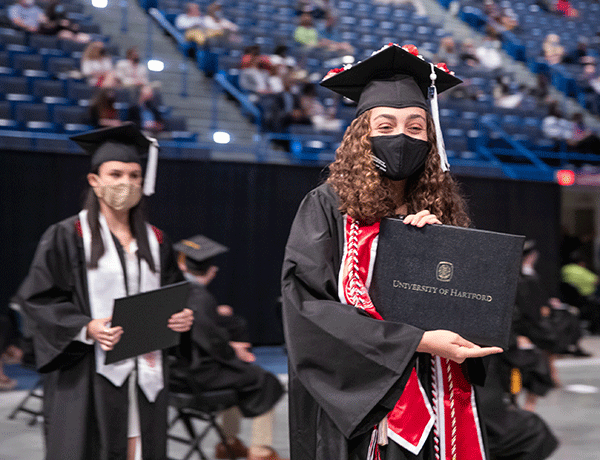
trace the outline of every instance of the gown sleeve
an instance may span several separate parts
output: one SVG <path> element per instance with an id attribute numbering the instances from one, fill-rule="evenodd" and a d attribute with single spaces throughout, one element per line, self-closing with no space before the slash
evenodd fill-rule
<path id="1" fill-rule="evenodd" d="M 175 254 L 173 250 L 172 243 L 168 236 L 165 233 L 161 232 L 160 256 L 161 258 L 161 285 L 164 286 L 175 283 L 180 282 L 185 280 L 184 276 L 177 266 Z"/>
<path id="2" fill-rule="evenodd" d="M 50 227 L 43 235 L 35 253 L 28 275 L 21 286 L 19 295 L 23 300 L 23 310 L 33 324 L 33 339 L 37 365 L 40 372 L 48 372 L 73 364 L 93 347 L 74 339 L 85 325 L 91 321 L 85 288 L 85 271 L 84 262 L 80 260 L 78 244 L 73 220 L 70 226 L 63 222 Z"/>
<path id="3" fill-rule="evenodd" d="M 319 188 L 310 193 L 301 204 L 293 224 L 286 249 L 282 278 L 283 310 L 284 329 L 291 371 L 347 439 L 376 423 L 392 409 L 401 393 L 414 364 L 414 354 L 424 331 L 408 325 L 372 319 L 353 307 L 340 302 L 337 293 L 337 279 L 343 244 L 343 220 L 337 209 L 336 200 L 327 189 Z"/>

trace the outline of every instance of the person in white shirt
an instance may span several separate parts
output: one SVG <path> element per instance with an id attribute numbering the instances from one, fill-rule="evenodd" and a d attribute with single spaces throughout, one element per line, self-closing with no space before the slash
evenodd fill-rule
<path id="1" fill-rule="evenodd" d="M 221 4 L 213 3 L 207 7 L 207 13 L 204 19 L 204 29 L 208 39 L 214 42 L 227 41 L 234 41 L 237 37 L 235 33 L 239 31 L 239 26 L 228 20 L 223 17 Z"/>
<path id="2" fill-rule="evenodd" d="M 186 12 L 178 15 L 175 21 L 175 27 L 180 30 L 185 32 L 185 36 L 186 40 L 194 42 L 200 45 L 204 44 L 206 40 L 206 36 L 204 32 L 204 17 L 201 12 L 198 4 L 192 2 L 186 3 Z"/>

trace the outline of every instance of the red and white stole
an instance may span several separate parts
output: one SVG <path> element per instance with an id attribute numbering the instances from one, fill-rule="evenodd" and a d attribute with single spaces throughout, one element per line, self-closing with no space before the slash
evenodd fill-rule
<path id="1" fill-rule="evenodd" d="M 386 436 L 415 455 L 420 452 L 433 427 L 434 432 L 435 458 L 446 460 L 486 460 L 473 388 L 466 379 L 459 364 L 436 356 L 432 356 L 432 401 L 430 402 L 414 368 L 399 400 L 378 429 L 387 433 L 378 433 L 377 426 L 374 432 L 372 447 L 369 451 L 369 458 L 378 458 L 379 454 L 374 439 L 379 435 L 380 444 L 385 444 Z M 344 249 L 338 284 L 339 297 L 342 302 L 362 309 L 375 319 L 383 319 L 376 310 L 368 294 L 376 255 L 379 230 L 379 221 L 369 226 L 362 226 L 355 220 L 346 215 L 344 233 Z"/>

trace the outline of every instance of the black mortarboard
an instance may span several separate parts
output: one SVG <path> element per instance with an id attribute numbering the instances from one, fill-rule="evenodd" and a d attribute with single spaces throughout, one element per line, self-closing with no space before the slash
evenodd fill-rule
<path id="1" fill-rule="evenodd" d="M 141 158 L 148 153 L 149 157 L 144 186 L 144 193 L 148 195 L 154 193 L 154 181 L 156 173 L 157 149 L 156 141 L 145 136 L 134 123 L 128 122 L 116 127 L 98 129 L 69 137 L 91 155 L 91 170 L 96 171 L 101 164 L 108 161 L 119 161 L 127 163 L 133 162 L 141 164 Z"/>
<path id="2" fill-rule="evenodd" d="M 431 64 L 420 57 L 412 54 L 398 45 L 391 44 L 364 60 L 338 73 L 327 76 L 322 80 L 321 85 L 358 103 L 357 116 L 371 108 L 382 106 L 399 108 L 410 107 L 421 107 L 428 111 L 428 89 L 431 85 Z M 436 76 L 435 84 L 438 94 L 461 83 L 461 80 L 439 68 L 434 67 Z"/>
<path id="3" fill-rule="evenodd" d="M 416 54 L 416 48 L 412 45 L 407 45 L 415 54 L 395 44 L 389 44 L 366 59 L 343 69 L 329 72 L 321 82 L 321 85 L 358 103 L 356 117 L 373 107 L 391 107 L 396 108 L 419 107 L 429 111 L 431 103 L 431 112 L 434 122 L 437 138 L 437 146 L 440 157 L 442 170 L 447 171 L 449 167 L 446 155 L 439 119 L 437 103 L 437 93 L 442 92 L 463 82 L 443 69 L 435 66 Z"/>
<path id="4" fill-rule="evenodd" d="M 191 238 L 182 240 L 173 245 L 175 250 L 182 253 L 186 256 L 186 265 L 189 271 L 201 272 L 210 266 L 213 259 L 219 255 L 228 252 L 229 248 L 214 241 L 203 235 L 198 235 Z"/>

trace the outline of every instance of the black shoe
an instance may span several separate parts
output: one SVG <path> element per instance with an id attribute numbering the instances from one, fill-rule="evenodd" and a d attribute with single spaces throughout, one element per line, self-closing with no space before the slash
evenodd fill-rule
<path id="1" fill-rule="evenodd" d="M 576 357 L 589 357 L 594 356 L 590 353 L 585 351 L 578 347 L 578 348 L 575 349 L 571 354 Z"/>

